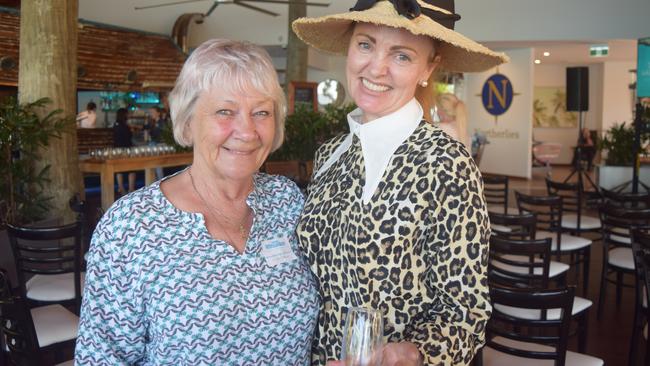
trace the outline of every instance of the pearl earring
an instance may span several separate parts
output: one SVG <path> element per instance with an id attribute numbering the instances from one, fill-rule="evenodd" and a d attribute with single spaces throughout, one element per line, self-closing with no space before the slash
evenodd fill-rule
<path id="1" fill-rule="evenodd" d="M 424 80 L 419 83 L 421 87 L 426 88 L 428 85 L 428 81 Z"/>

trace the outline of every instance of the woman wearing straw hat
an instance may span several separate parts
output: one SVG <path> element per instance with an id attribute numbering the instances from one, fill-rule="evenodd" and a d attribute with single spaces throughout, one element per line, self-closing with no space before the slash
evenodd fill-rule
<path id="1" fill-rule="evenodd" d="M 359 108 L 348 115 L 351 133 L 333 139 L 319 148 L 315 159 L 314 174 L 298 229 L 299 239 L 318 281 L 322 304 L 313 345 L 312 364 L 321 365 L 340 358 L 344 314 L 349 307 L 377 308 L 383 313 L 385 327 L 382 365 L 410 365 L 469 364 L 484 340 L 484 330 L 491 311 L 486 276 L 489 225 L 479 171 L 464 146 L 430 123 L 434 74 L 436 69 L 458 72 L 485 70 L 507 61 L 507 56 L 492 51 L 454 31 L 453 24 L 460 17 L 453 13 L 453 1 L 445 1 L 445 8 L 422 1 L 409 0 L 376 1 L 360 0 L 350 12 L 316 18 L 300 18 L 293 23 L 293 30 L 306 43 L 321 50 L 347 54 L 346 69 L 349 93 Z"/>

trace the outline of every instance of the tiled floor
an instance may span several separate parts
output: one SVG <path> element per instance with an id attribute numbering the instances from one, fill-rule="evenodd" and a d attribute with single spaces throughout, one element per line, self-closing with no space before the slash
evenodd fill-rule
<path id="1" fill-rule="evenodd" d="M 592 246 L 589 282 L 589 289 L 587 295 L 582 294 L 581 286 L 578 287 L 578 295 L 590 299 L 593 303 L 589 315 L 589 329 L 587 353 L 600 358 L 604 360 L 606 365 L 627 365 L 628 359 L 632 327 L 634 304 L 634 292 L 632 288 L 624 288 L 621 304 L 617 309 L 615 302 L 615 289 L 613 285 L 609 285 L 602 320 L 597 320 L 597 306 L 602 266 L 602 247 L 600 242 L 595 242 Z M 534 169 L 532 180 L 514 178 L 510 178 L 510 205 L 515 207 L 514 191 L 518 190 L 524 193 L 545 194 L 546 190 L 544 178 L 546 171 Z M 551 172 L 552 180 L 564 181 L 572 171 L 569 167 L 554 167 Z M 638 363 L 641 364 L 645 349 L 641 342 Z M 570 348 L 577 351 L 577 341 L 573 339 Z M 572 272 L 568 277 L 570 283 L 575 281 L 575 277 Z M 597 215 L 597 211 L 591 210 L 588 214 Z M 571 180 L 575 180 L 575 175 Z"/>

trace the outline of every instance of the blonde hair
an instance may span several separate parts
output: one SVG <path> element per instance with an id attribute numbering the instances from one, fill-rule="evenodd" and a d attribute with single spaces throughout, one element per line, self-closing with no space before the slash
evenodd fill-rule
<path id="1" fill-rule="evenodd" d="M 428 85 L 425 87 L 418 86 L 415 93 L 415 97 L 422 107 L 424 113 L 423 117 L 426 121 L 431 122 L 434 120 L 432 113 L 433 109 L 436 104 L 436 98 L 437 94 L 436 85 L 438 77 L 438 73 L 435 69 L 429 77 L 427 81 Z M 432 52 L 429 63 L 430 62 L 434 63 L 437 56 L 437 51 L 440 45 L 440 41 L 432 38 L 433 44 Z"/>
<path id="2" fill-rule="evenodd" d="M 254 90 L 272 99 L 274 104 L 275 132 L 272 151 L 278 149 L 282 144 L 284 137 L 284 122 L 286 114 L 286 100 L 284 92 L 279 83 L 276 70 L 266 50 L 250 43 L 223 39 L 213 39 L 205 42 L 195 49 L 185 63 L 168 98 L 169 102 L 175 140 L 182 146 L 193 146 L 189 126 L 192 119 L 196 102 L 202 93 L 216 88 L 225 92 L 248 93 Z"/>

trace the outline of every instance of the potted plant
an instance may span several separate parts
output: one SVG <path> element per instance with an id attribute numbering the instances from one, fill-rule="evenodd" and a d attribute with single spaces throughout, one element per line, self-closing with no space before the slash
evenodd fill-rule
<path id="1" fill-rule="evenodd" d="M 323 112 L 313 110 L 302 105 L 297 105 L 293 114 L 287 116 L 285 123 L 285 140 L 282 147 L 269 156 L 265 166 L 267 172 L 286 175 L 301 183 L 306 182 L 311 175 L 311 168 L 315 153 L 318 147 L 324 142 L 335 136 L 348 130 L 347 114 L 356 107 L 352 104 L 348 104 L 340 107 L 326 106 Z"/>
<path id="2" fill-rule="evenodd" d="M 634 125 L 624 122 L 611 126 L 605 133 L 603 137 L 597 144 L 599 150 L 604 153 L 604 164 L 599 165 L 598 174 L 598 183 L 600 187 L 607 189 L 613 189 L 627 182 L 631 181 L 633 174 L 634 155 L 633 151 L 635 131 Z M 650 182 L 650 168 L 643 166 L 640 170 L 640 177 L 641 181 Z M 641 150 L 643 151 L 648 142 L 648 133 L 641 134 Z"/>
<path id="3" fill-rule="evenodd" d="M 74 119 L 60 117 L 62 110 L 55 110 L 42 117 L 42 110 L 51 102 L 46 97 L 31 103 L 20 104 L 13 96 L 0 100 L 0 178 L 0 236 L 0 267 L 7 269 L 13 269 L 5 227 L 7 223 L 23 224 L 42 219 L 49 208 L 49 198 L 43 194 L 44 185 L 48 183 L 49 165 L 37 171 L 33 163 L 39 158 L 40 148 L 47 146 L 50 138 L 60 136 L 69 123 L 74 123 Z M 15 273 L 10 270 L 10 274 L 15 278 Z"/>

